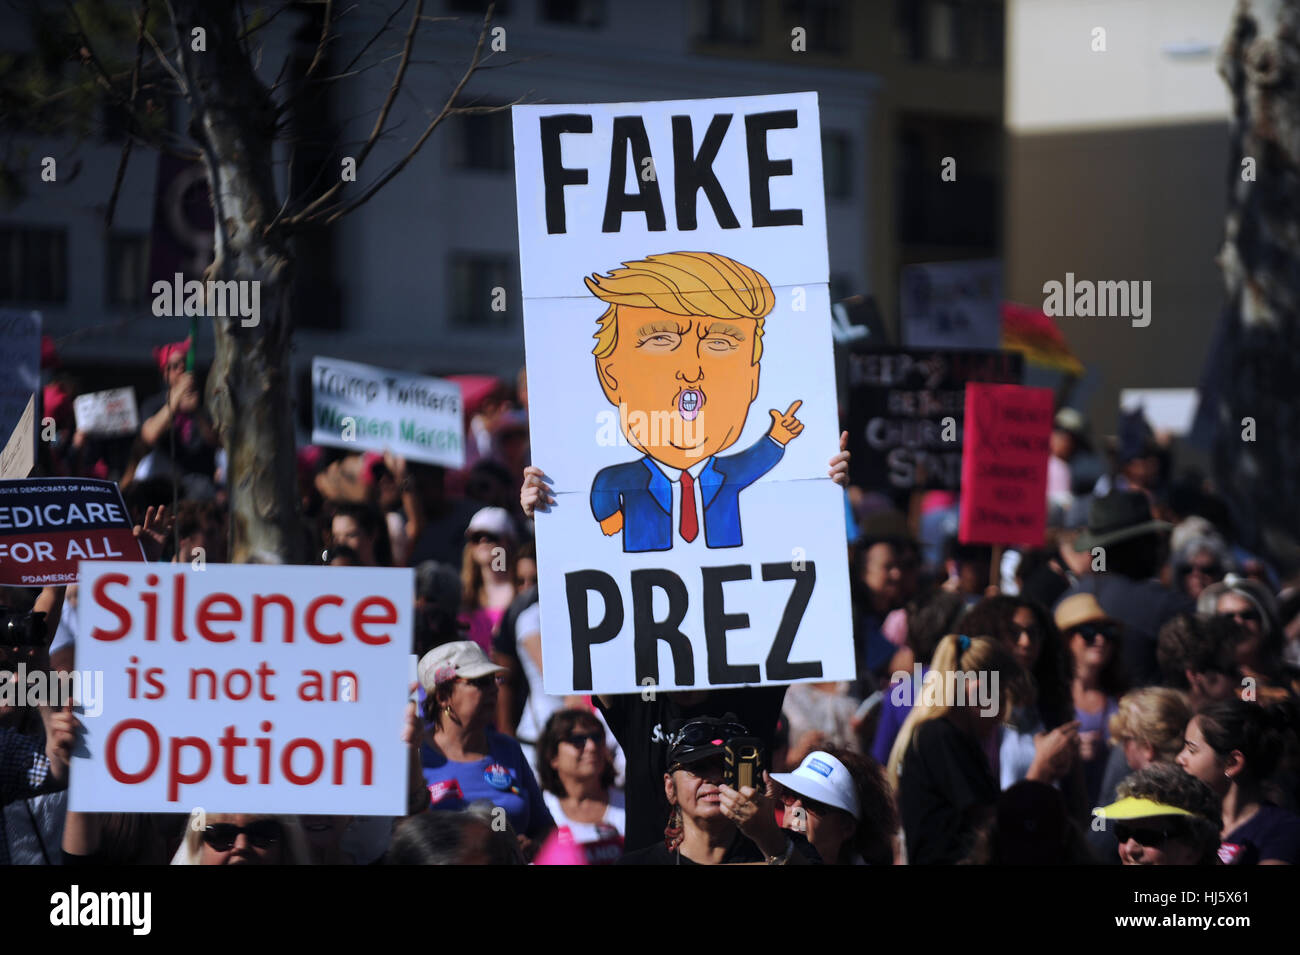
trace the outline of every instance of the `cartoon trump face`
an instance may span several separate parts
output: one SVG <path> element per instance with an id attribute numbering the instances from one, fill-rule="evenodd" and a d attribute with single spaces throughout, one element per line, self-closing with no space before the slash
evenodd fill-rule
<path id="1" fill-rule="evenodd" d="M 795 401 L 784 414 L 772 409 L 772 428 L 754 447 L 728 458 L 715 457 L 739 440 L 750 408 L 758 394 L 764 320 L 776 302 L 769 282 L 756 271 L 719 253 L 671 252 L 628 263 L 605 276 L 594 275 L 584 280 L 590 292 L 609 306 L 598 321 L 594 354 L 598 379 L 607 399 L 620 410 L 620 424 L 628 442 L 646 455 L 640 462 L 603 469 L 593 485 L 593 512 L 607 535 L 623 530 L 625 551 L 666 550 L 678 538 L 690 544 L 698 537 L 702 509 L 706 543 L 712 548 L 741 545 L 737 493 L 776 464 L 788 443 L 804 427 L 794 416 L 801 402 Z"/>

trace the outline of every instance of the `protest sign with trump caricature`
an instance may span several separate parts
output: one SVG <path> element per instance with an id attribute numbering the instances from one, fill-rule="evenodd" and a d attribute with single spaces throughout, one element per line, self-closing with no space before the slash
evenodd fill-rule
<path id="1" fill-rule="evenodd" d="M 555 505 L 536 518 L 545 689 L 549 693 L 614 693 L 847 679 L 854 677 L 843 493 L 827 476 L 826 461 L 838 448 L 817 99 L 809 94 L 647 103 L 514 107 L 513 116 L 533 463 L 546 471 Z"/>

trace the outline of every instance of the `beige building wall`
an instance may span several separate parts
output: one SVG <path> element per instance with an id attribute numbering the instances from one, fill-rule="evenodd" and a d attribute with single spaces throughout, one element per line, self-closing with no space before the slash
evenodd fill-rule
<path id="1" fill-rule="evenodd" d="M 1012 0 L 1008 7 L 1006 295 L 1016 301 L 1043 304 L 1045 282 L 1067 279 L 1150 281 L 1150 325 L 1136 328 L 1128 318 L 1058 317 L 1057 323 L 1080 358 L 1101 379 L 1084 409 L 1098 434 L 1114 433 L 1121 388 L 1197 386 L 1223 300 L 1223 286 L 1215 258 L 1223 238 L 1228 176 L 1227 92 L 1216 70 L 1217 49 L 1228 24 L 1231 0 Z M 1095 27 L 1105 28 L 1106 52 L 1091 52 Z"/>

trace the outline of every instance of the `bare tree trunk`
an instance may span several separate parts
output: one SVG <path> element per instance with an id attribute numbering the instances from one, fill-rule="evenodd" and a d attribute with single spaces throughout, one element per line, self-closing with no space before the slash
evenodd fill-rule
<path id="1" fill-rule="evenodd" d="M 257 325 L 245 327 L 240 318 L 214 317 L 216 353 L 208 385 L 208 403 L 228 456 L 231 522 L 231 560 L 246 563 L 253 555 L 272 555 L 287 563 L 302 563 L 306 557 L 299 519 L 289 366 L 291 323 L 288 306 L 292 258 L 281 234 L 268 228 L 279 208 L 272 171 L 276 116 L 270 93 L 256 75 L 240 40 L 234 4 L 226 0 L 172 0 L 173 15 L 192 115 L 191 132 L 202 148 L 216 214 L 215 255 L 209 278 L 259 282 L 260 314 Z M 202 29 L 202 50 L 196 50 L 195 29 Z"/>
<path id="2" fill-rule="evenodd" d="M 1214 452 L 1216 482 L 1231 503 L 1245 541 L 1291 570 L 1300 565 L 1300 510 L 1295 501 L 1300 482 L 1300 233 L 1295 225 L 1300 215 L 1300 3 L 1295 0 L 1238 0 L 1218 68 L 1230 89 L 1232 104 L 1232 144 L 1226 236 L 1219 260 L 1227 290 L 1226 351 L 1220 356 L 1219 399 L 1214 411 L 1218 426 Z"/>

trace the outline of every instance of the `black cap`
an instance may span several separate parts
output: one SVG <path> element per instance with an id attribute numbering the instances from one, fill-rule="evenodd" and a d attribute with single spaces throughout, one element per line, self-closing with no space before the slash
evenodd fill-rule
<path id="1" fill-rule="evenodd" d="M 672 724 L 669 731 L 668 767 L 670 771 L 677 765 L 687 765 L 709 757 L 724 754 L 726 744 L 730 739 L 749 735 L 748 729 L 730 712 L 719 718 L 705 716 L 679 720 Z"/>

